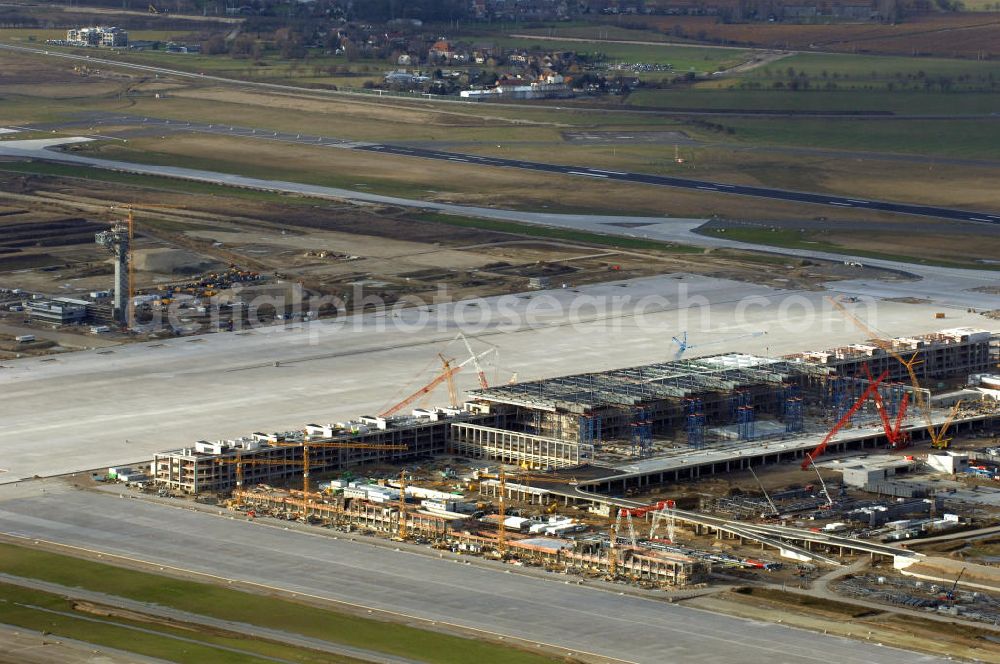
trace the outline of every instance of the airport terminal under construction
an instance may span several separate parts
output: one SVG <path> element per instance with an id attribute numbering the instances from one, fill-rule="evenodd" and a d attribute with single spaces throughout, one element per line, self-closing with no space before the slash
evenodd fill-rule
<path id="1" fill-rule="evenodd" d="M 960 328 L 915 337 L 887 340 L 777 358 L 731 353 L 489 387 L 485 379 L 461 406 L 455 401 L 447 408 L 419 408 L 398 416 L 399 405 L 380 415 L 277 433 L 257 433 L 229 441 L 199 441 L 190 447 L 155 454 L 148 485 L 166 494 L 214 494 L 252 517 L 268 515 L 422 541 L 459 550 L 663 586 L 677 586 L 705 578 L 715 564 L 764 568 L 776 564 L 735 552 L 708 551 L 679 545 L 675 532 L 682 528 L 774 550 L 779 556 L 807 564 L 838 564 L 838 555 L 867 554 L 906 568 L 918 555 L 874 540 L 745 521 L 728 496 L 712 504 L 734 518 L 712 516 L 702 502 L 641 498 L 713 477 L 797 460 L 814 469 L 824 451 L 902 449 L 917 441 L 930 440 L 933 454 L 945 455 L 952 434 L 992 434 L 1000 417 L 998 380 L 989 374 L 997 364 L 999 336 L 983 330 Z M 892 478 L 916 467 L 913 455 L 872 461 L 857 488 L 876 494 L 917 498 L 904 507 L 854 500 L 809 486 L 760 500 L 748 496 L 752 516 L 786 517 L 828 510 L 821 518 L 874 509 L 926 514 L 932 522 L 941 500 Z M 450 464 L 428 483 L 413 470 L 442 462 Z M 430 387 L 444 382 L 457 370 L 449 362 Z M 575 518 L 556 513 L 576 509 Z M 311 479 L 340 478 L 311 485 Z"/>
<path id="2" fill-rule="evenodd" d="M 242 461 L 245 483 L 274 482 L 302 474 L 304 452 L 308 449 L 308 468 L 315 473 L 333 472 L 368 463 L 399 463 L 449 452 L 544 471 L 592 466 L 626 469 L 655 466 L 657 461 L 690 454 L 688 478 L 699 476 L 697 458 L 710 452 L 730 450 L 732 459 L 774 455 L 794 440 L 803 443 L 792 456 L 802 459 L 816 434 L 824 431 L 856 402 L 870 382 L 862 374 L 888 373 L 877 387 L 883 406 L 866 400 L 850 420 L 856 425 L 875 422 L 881 407 L 892 417 L 899 416 L 919 436 L 920 416 L 902 402 L 923 403 L 929 412 L 934 401 L 927 389 L 902 382 L 907 370 L 882 346 L 860 344 L 821 352 L 802 353 L 778 359 L 731 353 L 491 387 L 475 391 L 463 407 L 413 410 L 411 415 L 361 416 L 357 421 L 323 425 L 309 424 L 303 430 L 252 435 L 230 441 L 198 441 L 193 447 L 156 454 L 154 464 L 156 482 L 186 493 L 229 490 L 236 484 L 235 460 Z M 989 372 L 996 364 L 998 338 L 983 330 L 956 329 L 918 337 L 892 340 L 893 349 L 919 357 L 913 365 L 920 381 L 937 381 Z M 967 401 L 950 426 L 963 427 L 982 421 L 992 410 L 989 394 L 982 392 L 978 401 Z M 869 428 L 855 426 L 864 438 L 872 438 Z M 662 482 L 683 478 L 676 473 Z"/>

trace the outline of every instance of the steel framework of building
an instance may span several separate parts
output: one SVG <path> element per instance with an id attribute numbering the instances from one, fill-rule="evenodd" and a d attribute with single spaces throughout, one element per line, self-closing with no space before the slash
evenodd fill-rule
<path id="1" fill-rule="evenodd" d="M 473 398 L 555 412 L 559 410 L 583 414 L 606 406 L 632 406 L 665 399 L 679 399 L 707 392 L 729 392 L 741 387 L 765 383 L 779 385 L 796 375 L 826 376 L 829 370 L 804 363 L 775 360 L 748 355 L 727 354 L 688 360 L 679 360 L 602 372 L 580 374 L 500 386 L 471 392 Z"/>

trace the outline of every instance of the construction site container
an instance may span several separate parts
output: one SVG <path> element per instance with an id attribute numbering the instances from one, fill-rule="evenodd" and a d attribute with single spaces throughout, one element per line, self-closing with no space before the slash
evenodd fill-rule
<path id="1" fill-rule="evenodd" d="M 424 499 L 420 504 L 422 508 L 433 511 L 442 511 L 449 512 L 456 511 L 456 505 L 455 501 L 431 500 Z"/>
<path id="2" fill-rule="evenodd" d="M 519 531 L 524 529 L 531 520 L 521 517 L 511 516 L 504 519 L 504 526 L 506 529 Z"/>
<path id="3" fill-rule="evenodd" d="M 569 523 L 556 525 L 547 527 L 543 532 L 547 535 L 557 535 L 577 531 L 581 529 L 581 525 L 571 522 Z"/>

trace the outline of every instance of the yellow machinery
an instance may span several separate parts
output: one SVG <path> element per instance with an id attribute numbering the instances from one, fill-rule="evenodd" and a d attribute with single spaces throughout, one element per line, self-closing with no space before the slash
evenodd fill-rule
<path id="1" fill-rule="evenodd" d="M 406 470 L 401 470 L 399 478 L 399 483 L 398 526 L 398 531 L 397 535 L 400 540 L 405 541 L 408 536 L 406 521 Z"/>
<path id="2" fill-rule="evenodd" d="M 285 460 L 258 459 L 253 456 L 241 455 L 231 459 L 219 459 L 218 464 L 236 464 L 236 490 L 243 489 L 243 464 L 258 465 L 293 465 L 297 463 L 301 464 L 303 476 L 303 482 L 302 497 L 303 501 L 302 514 L 305 515 L 306 506 L 310 497 L 309 483 L 310 473 L 310 448 L 314 447 L 395 451 L 400 451 L 408 449 L 406 445 L 396 444 L 381 445 L 377 444 L 342 442 L 328 442 L 281 443 L 277 445 L 290 446 L 300 446 L 304 449 L 301 461 Z"/>
<path id="3" fill-rule="evenodd" d="M 501 558 L 505 557 L 507 553 L 507 544 L 506 529 L 504 525 L 506 514 L 507 488 L 507 473 L 501 464 L 497 475 L 489 475 L 481 474 L 478 479 L 494 479 L 499 481 L 498 493 L 498 512 L 499 520 L 497 526 L 497 551 Z M 532 479 L 563 484 L 577 484 L 576 478 L 566 478 L 554 476 L 532 475 L 517 473 L 514 478 L 519 482 L 523 480 L 527 486 L 527 481 Z M 558 508 L 555 502 L 545 510 L 549 515 Z"/>

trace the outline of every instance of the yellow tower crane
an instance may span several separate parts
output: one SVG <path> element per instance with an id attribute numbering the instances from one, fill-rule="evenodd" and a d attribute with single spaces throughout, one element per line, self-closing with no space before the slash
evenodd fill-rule
<path id="1" fill-rule="evenodd" d="M 478 479 L 491 479 L 499 481 L 498 510 L 499 520 L 497 526 L 497 551 L 501 558 L 505 558 L 508 550 L 506 531 L 504 524 L 506 516 L 507 498 L 507 485 L 508 475 L 503 466 L 501 465 L 496 475 L 480 474 Z M 516 481 L 530 487 L 527 482 L 533 479 L 555 483 L 572 485 L 577 483 L 576 477 L 568 478 L 557 476 L 535 475 L 517 472 L 513 477 Z"/>
<path id="2" fill-rule="evenodd" d="M 315 448 L 323 448 L 392 451 L 406 451 L 408 447 L 402 444 L 387 444 L 355 443 L 347 441 L 331 442 L 316 441 L 294 442 L 287 442 L 277 441 L 274 445 L 288 447 L 302 447 L 303 453 L 302 457 L 303 479 L 303 500 L 307 501 L 310 495 L 310 472 L 311 468 L 310 461 L 310 449 Z"/>
<path id="3" fill-rule="evenodd" d="M 407 539 L 408 535 L 406 520 L 406 470 L 401 470 L 399 478 L 398 531 L 397 535 L 399 540 L 404 541 Z"/>
<path id="4" fill-rule="evenodd" d="M 234 501 L 237 507 L 242 507 L 242 497 L 238 492 L 242 491 L 244 484 L 244 464 L 248 465 L 271 466 L 293 466 L 300 462 L 293 460 L 271 459 L 256 458 L 254 455 L 247 455 L 239 454 L 233 458 L 221 458 L 216 460 L 215 463 L 220 466 L 229 465 L 235 465 L 236 483 L 234 494 L 235 498 Z"/>
<path id="5" fill-rule="evenodd" d="M 259 459 L 252 455 L 241 455 L 231 459 L 218 459 L 219 464 L 236 463 L 237 489 L 242 489 L 243 481 L 243 464 L 260 465 L 301 465 L 303 477 L 302 494 L 302 516 L 305 516 L 307 507 L 310 497 L 310 448 L 315 447 L 346 449 L 355 449 L 387 451 L 403 451 L 409 448 L 405 445 L 399 444 L 376 444 L 344 442 L 304 442 L 286 443 L 279 441 L 275 445 L 285 447 L 303 447 L 302 460 Z"/>

